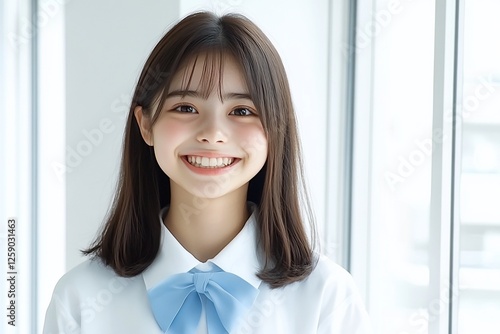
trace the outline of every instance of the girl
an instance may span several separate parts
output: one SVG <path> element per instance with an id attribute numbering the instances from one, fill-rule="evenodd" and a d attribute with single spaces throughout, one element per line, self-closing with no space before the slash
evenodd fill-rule
<path id="1" fill-rule="evenodd" d="M 297 128 L 287 78 L 280 57 L 268 39 L 252 22 L 240 15 L 216 16 L 210 13 L 195 13 L 182 20 L 162 38 L 147 60 L 134 93 L 126 126 L 118 190 L 102 233 L 85 253 L 92 257 L 63 276 L 56 287 L 46 315 L 44 333 L 208 333 L 212 334 L 233 333 L 368 333 L 367 317 L 350 275 L 338 266 L 314 252 L 307 236 L 301 212 L 310 212 L 307 200 L 301 202 L 302 174 Z"/>

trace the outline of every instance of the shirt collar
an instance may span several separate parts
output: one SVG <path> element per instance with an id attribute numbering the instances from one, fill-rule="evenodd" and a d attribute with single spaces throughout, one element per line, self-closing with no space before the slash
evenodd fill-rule
<path id="1" fill-rule="evenodd" d="M 223 270 L 238 275 L 257 289 L 262 281 L 255 274 L 260 271 L 261 265 L 261 256 L 258 250 L 257 243 L 257 207 L 254 203 L 248 202 L 251 215 L 242 229 L 230 243 L 213 258 L 204 263 L 199 261 L 180 244 L 163 223 L 163 216 L 168 208 L 162 209 L 160 213 L 161 235 L 160 249 L 153 263 L 142 273 L 147 290 L 153 288 L 166 278 L 172 275 L 187 272 L 195 267 L 201 268 L 206 267 L 207 263 L 213 263 Z"/>

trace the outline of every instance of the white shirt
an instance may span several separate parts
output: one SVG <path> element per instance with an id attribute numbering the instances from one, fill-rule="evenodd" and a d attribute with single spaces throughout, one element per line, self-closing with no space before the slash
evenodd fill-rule
<path id="1" fill-rule="evenodd" d="M 241 231 L 217 256 L 206 263 L 201 263 L 182 246 L 162 223 L 161 245 L 158 255 L 151 265 L 141 274 L 131 278 L 119 277 L 111 268 L 104 265 L 99 259 L 85 261 L 64 275 L 56 285 L 45 319 L 44 334 L 109 334 L 119 333 L 123 334 L 162 333 L 154 318 L 148 300 L 147 291 L 158 284 L 168 276 L 189 271 L 194 267 L 204 270 L 215 264 L 225 271 L 238 275 L 260 290 L 257 300 L 233 333 L 238 334 L 274 334 L 306 334 L 319 333 L 328 334 L 361 334 L 370 333 L 368 317 L 349 273 L 321 255 L 316 266 L 309 277 L 303 281 L 290 284 L 282 288 L 272 289 L 255 275 L 261 267 L 261 257 L 258 252 L 256 224 L 256 215 L 255 210 Z M 203 311 L 197 333 L 207 333 L 205 316 Z"/>

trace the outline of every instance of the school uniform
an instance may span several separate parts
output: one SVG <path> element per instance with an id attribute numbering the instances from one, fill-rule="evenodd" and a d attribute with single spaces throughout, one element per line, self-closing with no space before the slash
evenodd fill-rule
<path id="1" fill-rule="evenodd" d="M 257 290 L 258 294 L 253 304 L 239 320 L 231 332 L 237 334 L 257 333 L 264 334 L 274 333 L 293 334 L 315 333 L 334 334 L 360 334 L 371 333 L 367 314 L 350 275 L 346 271 L 323 256 L 319 256 L 317 264 L 307 279 L 276 289 L 272 289 L 255 275 L 262 266 L 262 256 L 258 247 L 256 217 L 256 206 L 251 204 L 252 214 L 241 231 L 217 256 L 205 263 L 201 263 L 187 251 L 181 245 L 159 219 L 162 226 L 161 245 L 158 255 L 151 265 L 141 274 L 131 278 L 119 277 L 110 267 L 104 266 L 99 259 L 87 260 L 64 275 L 56 286 L 45 317 L 44 334 L 70 334 L 79 333 L 83 334 L 146 333 L 150 334 L 163 333 L 155 318 L 148 294 L 164 280 L 177 274 L 188 272 L 194 268 L 198 272 L 205 272 L 217 268 L 236 275 Z M 197 327 L 193 334 L 207 333 L 206 300 L 204 299 L 200 319 L 191 319 Z M 164 214 L 165 208 L 160 215 Z"/>

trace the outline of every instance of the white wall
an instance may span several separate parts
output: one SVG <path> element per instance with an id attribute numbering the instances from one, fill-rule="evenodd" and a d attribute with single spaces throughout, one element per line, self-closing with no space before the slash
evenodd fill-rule
<path id="1" fill-rule="evenodd" d="M 66 7 L 66 138 L 67 149 L 76 153 L 70 153 L 66 162 L 68 169 L 66 175 L 67 189 L 66 206 L 67 211 L 66 254 L 66 265 L 69 270 L 84 259 L 78 251 L 87 246 L 94 237 L 109 206 L 116 181 L 119 163 L 124 122 L 133 90 L 143 64 L 154 46 L 168 28 L 178 17 L 178 6 L 176 1 L 128 1 L 110 0 L 102 1 L 70 1 Z"/>
<path id="2" fill-rule="evenodd" d="M 39 121 L 40 127 L 38 139 L 39 153 L 38 170 L 39 182 L 38 237 L 37 324 L 40 333 L 46 309 L 49 303 L 54 285 L 65 272 L 84 260 L 80 253 L 94 238 L 108 209 L 117 177 L 124 121 L 133 89 L 141 68 L 152 48 L 178 17 L 178 1 L 128 1 L 108 0 L 104 1 L 40 0 L 38 11 L 39 22 L 35 26 L 26 15 L 20 18 L 24 40 L 29 41 L 35 33 L 39 39 Z"/>

